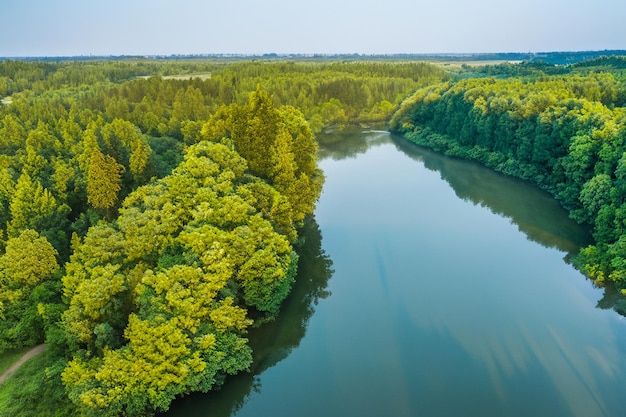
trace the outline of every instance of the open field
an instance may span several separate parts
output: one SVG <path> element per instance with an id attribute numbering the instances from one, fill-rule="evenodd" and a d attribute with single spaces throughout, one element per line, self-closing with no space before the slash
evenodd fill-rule
<path id="1" fill-rule="evenodd" d="M 425 61 L 427 62 L 444 67 L 462 67 L 463 65 L 468 66 L 476 66 L 497 65 L 505 63 L 518 64 L 523 61 L 517 60 L 478 60 L 456 61 Z"/>
<path id="2" fill-rule="evenodd" d="M 196 74 L 185 74 L 171 75 L 163 76 L 162 78 L 168 80 L 166 79 L 182 80 L 186 80 L 198 78 L 202 80 L 210 79 L 211 77 L 211 73 L 200 73 Z M 152 76 L 141 76 L 137 78 L 149 79 Z"/>

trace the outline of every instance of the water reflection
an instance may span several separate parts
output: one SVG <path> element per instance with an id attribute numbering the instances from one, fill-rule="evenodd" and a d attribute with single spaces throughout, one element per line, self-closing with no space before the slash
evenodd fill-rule
<path id="1" fill-rule="evenodd" d="M 599 300 L 596 307 L 602 309 L 612 309 L 619 314 L 624 317 L 626 317 L 626 297 L 621 293 L 619 289 L 614 286 L 609 282 L 604 284 L 604 291 L 602 299 Z"/>
<path id="2" fill-rule="evenodd" d="M 555 248 L 565 253 L 564 259 L 567 263 L 582 248 L 592 243 L 590 229 L 577 223 L 568 217 L 566 210 L 549 194 L 524 181 L 509 177 L 487 169 L 474 162 L 451 158 L 414 144 L 397 135 L 392 135 L 382 130 L 369 130 L 356 127 L 352 127 L 343 130 L 318 136 L 320 143 L 320 159 L 330 158 L 334 160 L 353 158 L 366 152 L 371 148 L 393 142 L 396 148 L 412 159 L 420 162 L 429 170 L 437 172 L 452 188 L 459 198 L 487 208 L 495 214 L 508 218 L 532 241 L 536 242 L 547 248 Z M 603 309 L 613 309 L 622 316 L 626 316 L 626 298 L 609 282 L 604 289 L 604 297 L 598 301 L 597 307 Z"/>
<path id="3" fill-rule="evenodd" d="M 328 180 L 316 214 L 325 235 L 324 249 L 332 255 L 336 272 L 330 284 L 334 295 L 322 303 L 311 320 L 316 301 L 327 296 L 331 264 L 321 248 L 320 231 L 315 223 L 308 225 L 307 244 L 301 253 L 300 277 L 278 320 L 250 334 L 256 361 L 251 373 L 229 378 L 222 391 L 179 400 L 168 415 L 185 416 L 341 416 L 345 415 L 374 416 L 487 416 L 602 416 L 625 415 L 619 394 L 626 385 L 626 320 L 593 307 L 600 294 L 570 266 L 560 261 L 564 253 L 575 252 L 589 238 L 548 195 L 522 182 L 503 177 L 477 165 L 435 154 L 377 130 L 333 140 L 321 152 Z M 607 291 L 598 306 L 604 308 L 619 301 L 618 294 Z M 272 367 L 289 355 L 280 366 Z"/>
<path id="4" fill-rule="evenodd" d="M 366 152 L 371 148 L 393 142 L 397 148 L 412 159 L 420 162 L 429 170 L 439 172 L 443 180 L 447 181 L 459 198 L 490 209 L 493 213 L 510 219 L 529 239 L 549 248 L 556 248 L 568 254 L 574 254 L 581 248 L 592 242 L 589 230 L 568 217 L 565 211 L 551 195 L 526 182 L 502 175 L 487 169 L 474 162 L 451 158 L 413 144 L 401 137 L 382 130 L 365 130 L 356 126 L 342 130 L 318 136 L 320 144 L 320 159 L 330 158 L 334 160 L 353 158 Z"/>
<path id="5" fill-rule="evenodd" d="M 176 400 L 165 415 L 190 417 L 195 416 L 228 417 L 236 413 L 245 403 L 251 394 L 260 392 L 261 386 L 258 375 L 287 357 L 292 350 L 297 347 L 305 334 L 307 325 L 319 300 L 329 296 L 328 282 L 333 273 L 331 260 L 324 252 L 321 245 L 321 232 L 315 218 L 308 218 L 301 233 L 305 243 L 297 250 L 300 256 L 298 274 L 296 281 L 289 296 L 285 301 L 276 321 L 265 324 L 259 328 L 250 330 L 249 335 L 250 344 L 254 353 L 254 361 L 250 373 L 244 373 L 228 378 L 220 390 L 206 394 L 195 394 Z"/>
<path id="6" fill-rule="evenodd" d="M 422 162 L 427 169 L 439 172 L 442 179 L 448 182 L 459 198 L 490 209 L 494 213 L 511 219 L 528 238 L 546 247 L 558 249 L 569 254 L 577 253 L 580 248 L 592 243 L 589 230 L 568 217 L 567 213 L 551 195 L 526 182 L 502 175 L 487 169 L 473 162 L 450 158 L 413 144 L 401 137 L 393 135 L 392 139 L 397 148 L 413 159 Z"/>
<path id="7" fill-rule="evenodd" d="M 377 142 L 383 146 L 349 161 L 324 161 L 327 174 L 326 197 L 317 214 L 337 270 L 332 286 L 335 309 L 329 312 L 322 333 L 331 347 L 323 358 L 332 392 L 343 400 L 322 397 L 330 403 L 330 415 L 413 415 L 608 416 L 623 415 L 624 407 L 615 395 L 626 387 L 623 337 L 616 316 L 593 308 L 600 293 L 569 265 L 559 261 L 564 253 L 575 252 L 589 237 L 549 196 L 527 184 L 507 178 L 472 163 L 447 158 L 393 139 L 395 147 L 378 135 Z M 324 323 L 324 316 L 314 320 Z"/>
<path id="8" fill-rule="evenodd" d="M 339 160 L 349 158 L 354 158 L 358 155 L 364 153 L 369 149 L 389 142 L 389 132 L 381 130 L 365 130 L 359 127 L 352 126 L 339 130 L 325 133 L 317 136 L 320 145 L 320 149 L 318 154 L 320 159 L 330 158 L 334 160 Z"/>
<path id="9" fill-rule="evenodd" d="M 549 248 L 555 248 L 566 253 L 564 259 L 567 263 L 580 249 L 592 243 L 590 228 L 580 225 L 568 217 L 567 213 L 551 195 L 526 182 L 500 174 L 484 168 L 476 163 L 448 157 L 416 145 L 397 135 L 391 135 L 391 139 L 397 148 L 411 158 L 424 164 L 427 169 L 440 173 L 442 179 L 449 183 L 457 196 L 462 199 L 487 208 L 496 214 L 508 218 L 531 240 Z M 610 282 L 605 284 L 603 298 L 598 301 L 597 308 L 612 309 L 622 316 L 626 316 L 626 298 Z"/>

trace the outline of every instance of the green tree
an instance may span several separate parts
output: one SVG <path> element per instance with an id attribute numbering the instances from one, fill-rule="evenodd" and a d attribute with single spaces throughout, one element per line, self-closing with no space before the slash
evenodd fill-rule
<path id="1" fill-rule="evenodd" d="M 286 236 L 277 232 L 270 221 L 263 216 L 257 196 L 268 195 L 278 203 L 284 198 L 268 184 L 266 194 L 255 192 L 262 180 L 247 173 L 247 163 L 237 152 L 222 143 L 200 142 L 187 148 L 183 162 L 167 177 L 137 189 L 126 198 L 116 223 L 102 222 L 90 229 L 82 242 L 75 240 L 73 256 L 66 265 L 63 291 L 70 307 L 63 313 L 64 326 L 78 348 L 63 374 L 63 379 L 72 400 L 88 414 L 125 413 L 133 416 L 166 409 L 175 396 L 192 391 L 211 389 L 226 374 L 233 374 L 248 368 L 252 360 L 251 351 L 244 336 L 253 319 L 270 319 L 276 315 L 294 280 L 297 258 Z M 281 215 L 279 208 L 263 204 L 268 214 Z"/>
<path id="2" fill-rule="evenodd" d="M 87 198 L 92 207 L 97 209 L 110 210 L 116 206 L 118 199 L 118 194 L 121 189 L 121 184 L 122 174 L 125 170 L 123 166 L 116 161 L 113 157 L 104 154 L 96 147 L 92 152 L 89 164 L 89 169 L 87 177 Z"/>
<path id="3" fill-rule="evenodd" d="M 0 353 L 8 348 L 27 346 L 43 340 L 43 322 L 38 313 L 34 290 L 41 283 L 52 278 L 59 269 L 56 257 L 57 252 L 48 241 L 34 230 L 25 229 L 18 236 L 11 238 L 7 241 L 5 253 L 0 258 L 0 319 Z"/>
<path id="4" fill-rule="evenodd" d="M 9 237 L 15 237 L 22 231 L 26 229 L 33 229 L 47 238 L 59 251 L 66 247 L 67 215 L 71 209 L 65 204 L 58 204 L 53 195 L 38 182 L 32 180 L 28 174 L 24 173 L 18 179 L 9 207 L 11 218 L 7 228 Z"/>
<path id="5" fill-rule="evenodd" d="M 202 127 L 202 137 L 211 140 L 230 139 L 234 142 L 235 150 L 245 158 L 252 173 L 266 180 L 286 197 L 291 206 L 293 226 L 301 227 L 304 217 L 314 211 L 316 201 L 320 195 L 323 182 L 323 175 L 317 167 L 316 157 L 317 145 L 310 129 L 302 114 L 293 107 L 286 106 L 275 108 L 269 94 L 258 88 L 250 97 L 248 103 L 242 106 L 231 105 L 223 108 Z"/>

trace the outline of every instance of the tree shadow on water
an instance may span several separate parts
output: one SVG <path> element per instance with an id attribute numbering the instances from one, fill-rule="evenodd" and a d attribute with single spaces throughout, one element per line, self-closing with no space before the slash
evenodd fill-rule
<path id="1" fill-rule="evenodd" d="M 412 143 L 401 137 L 393 135 L 393 140 L 397 148 L 411 158 L 421 162 L 428 169 L 439 173 L 442 179 L 446 181 L 460 199 L 487 208 L 495 214 L 509 219 L 528 239 L 548 248 L 554 248 L 569 254 L 577 253 L 580 248 L 590 244 L 592 240 L 589 228 L 576 222 L 569 217 L 567 211 L 548 193 L 528 182 L 499 173 L 483 166 L 476 162 L 448 157 Z"/>
<path id="2" fill-rule="evenodd" d="M 323 133 L 316 136 L 320 146 L 318 154 L 320 160 L 329 158 L 333 160 L 339 160 L 353 158 L 373 147 L 389 143 L 390 137 L 388 131 L 367 129 L 356 126 L 351 126 L 341 130 Z"/>
<path id="3" fill-rule="evenodd" d="M 531 240 L 549 248 L 553 248 L 565 253 L 563 261 L 570 263 L 580 249 L 593 243 L 590 226 L 579 224 L 569 217 L 567 211 L 547 192 L 528 182 L 499 173 L 483 166 L 476 162 L 453 158 L 412 143 L 399 135 L 392 135 L 392 140 L 397 148 L 409 157 L 424 164 L 427 169 L 437 172 L 451 187 L 457 196 L 463 200 L 487 208 L 495 214 L 505 217 Z M 622 316 L 626 316 L 626 297 L 610 282 L 603 284 L 603 297 L 597 302 L 597 309 L 612 309 Z"/>
<path id="4" fill-rule="evenodd" d="M 243 407 L 250 395 L 261 391 L 261 383 L 259 375 L 287 357 L 293 349 L 297 348 L 305 335 L 308 323 L 314 312 L 318 301 L 329 296 L 328 282 L 333 273 L 332 262 L 322 249 L 322 237 L 317 221 L 312 217 L 307 219 L 301 233 L 304 242 L 297 250 L 299 257 L 298 274 L 292 290 L 283 304 L 276 320 L 249 331 L 249 343 L 253 350 L 254 362 L 249 372 L 227 377 L 222 389 L 204 394 L 196 393 L 174 401 L 165 416 L 198 417 L 202 416 L 221 417 L 231 416 Z"/>

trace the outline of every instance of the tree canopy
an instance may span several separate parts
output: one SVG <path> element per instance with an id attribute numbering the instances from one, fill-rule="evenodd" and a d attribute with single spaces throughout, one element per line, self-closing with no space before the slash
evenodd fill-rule
<path id="1" fill-rule="evenodd" d="M 181 61 L 136 59 L 80 61 L 0 61 L 0 222 L 0 352 L 46 342 L 50 366 L 41 370 L 41 396 L 51 393 L 61 402 L 65 391 L 71 401 L 62 408 L 84 415 L 147 415 L 167 408 L 174 397 L 218 387 L 226 376 L 248 369 L 252 356 L 246 336 L 248 328 L 275 319 L 294 282 L 302 240 L 300 232 L 315 209 L 324 178 L 317 165 L 317 143 L 313 134 L 331 126 L 384 121 L 409 91 L 450 76 L 435 65 L 415 62 L 327 62 Z"/>
<path id="2" fill-rule="evenodd" d="M 73 344 L 79 347 L 62 376 L 70 397 L 79 407 L 100 415 L 137 414 L 166 409 L 177 395 L 195 391 L 207 391 L 221 383 L 223 376 L 247 369 L 252 359 L 244 332 L 253 321 L 275 317 L 294 280 L 298 257 L 290 244 L 293 228 L 285 235 L 276 230 L 271 221 L 292 226 L 291 210 L 275 213 L 267 210 L 265 201 L 255 198 L 255 189 L 261 184 L 279 200 L 282 194 L 250 173 L 247 160 L 229 146 L 219 142 L 200 141 L 186 149 L 183 161 L 166 177 L 137 189 L 125 198 L 115 223 L 100 222 L 89 230 L 66 264 L 63 290 L 69 306 L 63 315 L 64 326 Z M 282 203 L 291 206 L 287 197 Z"/>
<path id="3" fill-rule="evenodd" d="M 390 121 L 391 130 L 403 133 L 409 140 L 455 156 L 474 159 L 499 171 L 532 181 L 553 194 L 571 214 L 575 220 L 592 225 L 595 244 L 583 249 L 574 261 L 579 268 L 598 283 L 611 279 L 621 288 L 626 290 L 625 236 L 626 190 L 624 183 L 626 168 L 626 92 L 625 73 L 620 69 L 598 71 L 591 63 L 562 69 L 552 76 L 533 68 L 531 75 L 503 77 L 507 71 L 501 71 L 498 78 L 486 77 L 464 79 L 457 82 L 433 85 L 419 90 L 407 99 Z"/>

